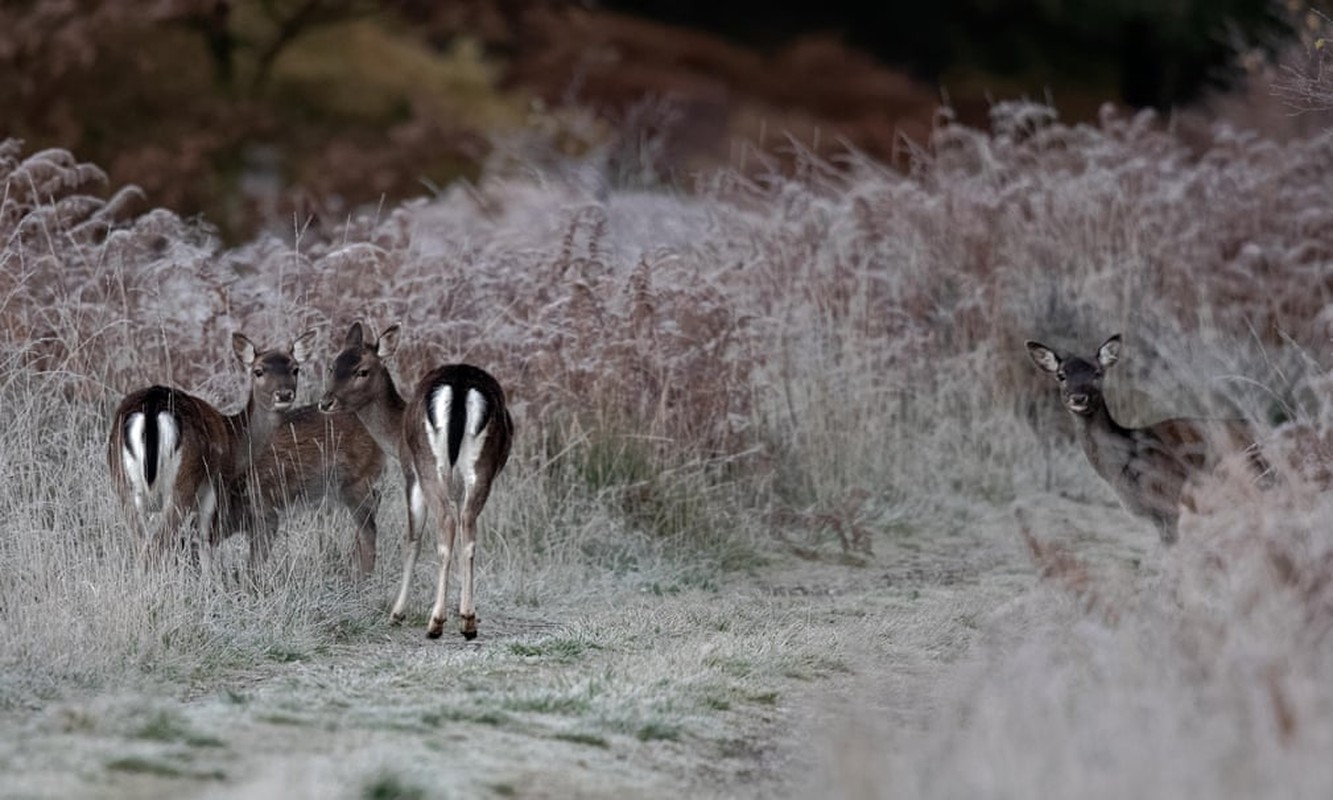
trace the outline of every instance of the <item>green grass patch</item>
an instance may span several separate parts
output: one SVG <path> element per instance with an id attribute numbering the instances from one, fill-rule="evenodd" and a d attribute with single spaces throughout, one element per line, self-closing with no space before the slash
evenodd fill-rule
<path id="1" fill-rule="evenodd" d="M 226 774 L 220 770 L 202 771 L 190 770 L 165 761 L 137 756 L 133 756 L 113 760 L 107 763 L 107 769 L 119 772 L 173 778 L 183 778 L 205 780 L 226 780 Z"/>
<path id="2" fill-rule="evenodd" d="M 716 694 L 708 694 L 703 697 L 701 702 L 705 708 L 717 711 L 726 711 L 732 709 L 732 704 L 729 699 Z"/>
<path id="3" fill-rule="evenodd" d="M 573 716 L 585 714 L 591 709 L 591 695 L 574 695 L 543 692 L 510 697 L 501 701 L 503 707 L 509 711 L 550 714 Z"/>
<path id="4" fill-rule="evenodd" d="M 199 734 L 191 730 L 177 714 L 162 711 L 155 714 L 140 728 L 131 734 L 134 738 L 167 743 L 182 743 L 194 747 L 222 747 L 226 744 L 216 737 Z"/>
<path id="5" fill-rule="evenodd" d="M 510 716 L 500 711 L 492 709 L 466 709 L 449 708 L 423 713 L 421 719 L 422 723 L 431 727 L 440 727 L 451 722 L 465 722 L 500 727 L 508 724 L 513 720 Z"/>
<path id="6" fill-rule="evenodd" d="M 605 748 L 610 746 L 608 740 L 604 737 L 597 734 L 582 732 L 557 732 L 552 738 L 562 741 L 570 742 L 576 744 Z"/>
<path id="7" fill-rule="evenodd" d="M 339 643 L 347 643 L 363 641 L 367 636 L 378 627 L 377 621 L 363 615 L 362 617 L 346 617 L 338 620 L 331 625 L 330 633 L 332 641 Z"/>
<path id="8" fill-rule="evenodd" d="M 710 656 L 704 659 L 705 665 L 716 669 L 725 675 L 736 678 L 747 678 L 755 673 L 755 666 L 752 661 L 741 658 L 731 658 L 719 656 Z"/>
<path id="9" fill-rule="evenodd" d="M 267 648 L 263 651 L 264 656 L 275 662 L 282 663 L 291 663 L 306 660 L 309 656 L 307 652 L 275 645 Z"/>
<path id="10" fill-rule="evenodd" d="M 682 735 L 679 726 L 659 721 L 650 721 L 640 726 L 635 732 L 635 737 L 641 741 L 678 741 Z"/>
<path id="11" fill-rule="evenodd" d="M 512 654 L 527 658 L 543 658 L 566 663 L 579 660 L 590 650 L 601 649 L 599 645 L 575 638 L 550 638 L 530 643 L 521 642 L 512 643 L 507 647 Z"/>
<path id="12" fill-rule="evenodd" d="M 305 727 L 312 724 L 311 720 L 294 715 L 281 712 L 272 712 L 256 715 L 256 720 L 261 722 L 278 725 L 301 727 Z"/>
<path id="13" fill-rule="evenodd" d="M 363 786 L 360 796 L 364 800 L 421 800 L 426 797 L 426 792 L 422 787 L 409 783 L 397 776 L 388 774 L 379 774 Z"/>

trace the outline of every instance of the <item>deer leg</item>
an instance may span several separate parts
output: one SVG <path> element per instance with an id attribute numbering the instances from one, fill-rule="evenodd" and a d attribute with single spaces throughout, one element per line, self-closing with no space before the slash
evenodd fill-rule
<path id="1" fill-rule="evenodd" d="M 1173 517 L 1155 516 L 1153 520 L 1156 524 L 1161 542 L 1165 545 L 1172 545 L 1177 541 L 1178 537 L 1177 522 L 1179 518 Z"/>
<path id="2" fill-rule="evenodd" d="M 435 599 L 427 631 L 428 638 L 438 638 L 442 633 L 444 624 L 447 620 L 447 592 L 450 563 L 457 526 L 455 515 L 456 510 L 445 496 L 443 487 L 438 481 L 429 488 L 428 495 L 432 513 L 436 515 L 439 538 L 437 549 L 440 560 Z"/>
<path id="3" fill-rule="evenodd" d="M 184 526 L 188 513 L 175 498 L 171 498 L 164 506 L 157 527 L 146 543 L 145 552 L 148 560 L 158 566 L 165 565 L 168 553 L 172 551 L 172 543 L 178 533 Z"/>
<path id="4" fill-rule="evenodd" d="M 147 547 L 151 540 L 149 531 L 147 527 L 146 506 L 144 498 L 131 489 L 117 485 L 116 489 L 122 516 L 132 536 L 137 559 L 141 562 L 147 558 Z"/>
<path id="5" fill-rule="evenodd" d="M 459 613 L 460 617 L 460 630 L 465 639 L 472 640 L 477 636 L 477 620 L 474 604 L 474 565 L 476 545 L 476 529 L 477 519 L 486 500 L 486 486 L 467 486 L 462 506 L 461 523 L 462 534 L 461 549 L 461 583 Z"/>
<path id="6" fill-rule="evenodd" d="M 192 510 L 199 510 L 204 487 L 202 480 L 180 475 L 172 487 L 171 493 L 166 499 L 157 528 L 149 545 L 152 560 L 161 565 L 166 563 L 167 555 L 182 544 L 189 544 L 181 539 L 187 518 Z"/>
<path id="7" fill-rule="evenodd" d="M 252 510 L 253 517 L 247 526 L 250 530 L 248 539 L 249 547 L 249 561 L 248 568 L 252 576 L 269 559 L 279 523 L 279 518 L 276 509 L 267 508 Z"/>
<path id="8" fill-rule="evenodd" d="M 212 483 L 205 483 L 201 488 L 198 502 L 197 537 L 191 540 L 190 556 L 192 565 L 197 566 L 203 575 L 209 574 L 212 567 L 212 549 L 219 536 L 218 530 L 219 522 L 218 493 Z"/>
<path id="9" fill-rule="evenodd" d="M 365 577 L 373 574 L 376 558 L 377 528 L 375 518 L 379 503 L 379 494 L 374 485 L 366 481 L 356 481 L 342 488 L 342 500 L 351 513 L 357 524 L 357 532 L 353 555 L 359 575 Z"/>
<path id="10" fill-rule="evenodd" d="M 473 600 L 474 562 L 476 540 L 476 514 L 469 511 L 462 518 L 460 527 L 462 531 L 461 552 L 461 582 L 459 612 L 460 616 L 460 630 L 465 639 L 472 640 L 477 636 L 477 621 Z"/>
<path id="11" fill-rule="evenodd" d="M 409 592 L 411 580 L 420 551 L 423 530 L 427 517 L 427 509 L 422 487 L 415 474 L 409 471 L 405 476 L 408 510 L 407 526 L 403 548 L 403 572 L 399 591 L 391 612 L 391 624 L 399 624 L 405 619 L 406 613 L 405 609 Z"/>

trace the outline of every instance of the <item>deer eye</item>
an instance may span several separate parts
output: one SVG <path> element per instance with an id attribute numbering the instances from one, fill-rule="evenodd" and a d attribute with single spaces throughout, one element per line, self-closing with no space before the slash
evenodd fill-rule
<path id="1" fill-rule="evenodd" d="M 264 368 L 255 368 L 253 371 L 253 375 L 258 378 L 259 377 L 263 377 L 264 373 Z"/>
<path id="2" fill-rule="evenodd" d="M 369 376 L 370 372 L 369 368 L 362 368 L 357 370 L 356 375 L 359 378 L 365 378 Z"/>
<path id="3" fill-rule="evenodd" d="M 1057 371 L 1056 376 L 1059 381 L 1065 381 L 1067 376 L 1065 371 L 1062 369 Z"/>
<path id="4" fill-rule="evenodd" d="M 294 375 L 298 375 L 300 371 L 300 370 L 299 366 L 293 366 L 292 369 L 292 374 Z"/>

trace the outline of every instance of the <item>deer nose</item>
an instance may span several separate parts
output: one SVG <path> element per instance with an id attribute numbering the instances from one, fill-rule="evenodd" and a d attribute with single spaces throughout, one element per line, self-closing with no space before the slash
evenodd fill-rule
<path id="1" fill-rule="evenodd" d="M 274 391 L 274 402 L 280 404 L 289 404 L 293 402 L 295 398 L 295 390 L 291 389 L 283 389 Z"/>
<path id="2" fill-rule="evenodd" d="M 329 396 L 325 396 L 317 404 L 318 408 L 321 412 L 328 413 L 333 412 L 337 404 L 336 398 Z"/>
<path id="3" fill-rule="evenodd" d="M 1068 404 L 1074 406 L 1088 406 L 1089 396 L 1085 393 L 1068 394 Z"/>

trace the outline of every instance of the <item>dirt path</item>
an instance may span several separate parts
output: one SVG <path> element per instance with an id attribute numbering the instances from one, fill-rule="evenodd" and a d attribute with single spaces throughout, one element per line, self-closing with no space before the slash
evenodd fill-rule
<path id="1" fill-rule="evenodd" d="M 0 764 L 6 797 L 73 797 L 215 796 L 224 797 L 767 797 L 807 793 L 812 777 L 840 770 L 833 750 L 874 745 L 855 741 L 857 715 L 908 721 L 927 710 L 941 669 L 964 652 L 984 615 L 1031 585 L 1031 570 L 999 521 L 975 530 L 882 546 L 870 563 L 857 566 L 778 555 L 755 576 L 734 576 L 716 590 L 663 595 L 624 592 L 578 608 L 496 608 L 485 615 L 479 640 L 425 640 L 420 625 L 369 630 L 346 645 L 287 661 L 276 660 L 211 680 L 69 700 L 1 718 Z M 854 795 L 856 776 L 832 776 Z"/>

